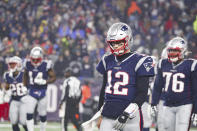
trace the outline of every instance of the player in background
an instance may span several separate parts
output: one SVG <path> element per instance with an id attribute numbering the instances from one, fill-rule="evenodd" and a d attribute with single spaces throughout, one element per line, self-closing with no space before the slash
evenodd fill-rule
<path id="1" fill-rule="evenodd" d="M 164 106 L 163 108 L 164 100 L 164 87 L 162 91 L 163 92 L 160 97 L 159 104 L 157 105 L 157 109 L 151 109 L 150 107 L 150 111 L 149 109 L 152 119 L 152 121 L 155 125 L 156 131 L 164 131 L 163 121 L 164 117 L 163 112 Z M 167 56 L 167 45 L 162 51 L 160 59 L 165 59 L 169 58 Z M 151 83 L 150 90 L 151 88 L 150 104 L 152 100 L 152 92 L 154 84 L 154 79 Z M 156 70 L 157 70 L 157 68 L 155 68 Z M 154 71 L 156 72 L 158 71 L 156 71 Z M 152 107 L 154 107 L 153 105 Z M 157 62 L 158 64 L 158 61 Z M 155 80 L 155 77 L 154 78 Z"/>
<path id="2" fill-rule="evenodd" d="M 26 120 L 26 105 L 25 101 L 27 93 L 27 89 L 23 84 L 23 74 L 24 72 L 22 70 L 22 60 L 18 56 L 14 56 L 8 59 L 8 71 L 4 73 L 4 80 L 6 84 L 5 87 L 6 90 L 11 90 L 11 99 L 9 111 L 9 116 L 13 131 L 20 131 L 19 124 L 18 126 L 19 122 L 24 127 L 25 131 L 27 131 Z"/>
<path id="3" fill-rule="evenodd" d="M 163 121 L 165 117 L 164 114 L 163 110 L 164 111 L 164 92 L 165 94 L 164 89 L 164 87 L 162 91 L 163 93 L 163 94 L 161 94 L 159 103 L 157 107 L 158 111 L 157 119 L 157 123 L 158 131 L 165 131 L 164 128 L 164 122 Z M 167 45 L 163 50 L 161 54 L 161 59 L 167 59 L 168 58 L 167 53 Z"/>
<path id="4" fill-rule="evenodd" d="M 150 87 L 149 87 L 147 96 L 147 100 L 143 103 L 142 108 L 141 106 L 143 117 L 143 130 L 141 131 L 149 131 L 152 125 L 152 120 L 150 111 L 151 107 L 150 103 L 149 100 L 150 102 L 151 92 Z M 151 80 L 150 83 L 152 82 Z"/>
<path id="5" fill-rule="evenodd" d="M 60 108 L 62 108 L 62 105 L 65 101 L 65 107 L 64 124 L 64 131 L 68 131 L 67 127 L 68 125 L 69 119 L 74 124 L 77 129 L 77 131 L 82 131 L 82 129 L 80 125 L 79 105 L 82 95 L 81 84 L 80 80 L 76 77 L 75 77 L 71 68 L 67 68 L 65 72 L 65 78 L 63 85 L 63 90 L 60 104 Z"/>
<path id="6" fill-rule="evenodd" d="M 154 76 L 154 62 L 151 57 L 142 55 L 131 51 L 130 47 L 133 41 L 133 38 L 131 29 L 126 23 L 118 22 L 120 23 L 115 23 L 108 29 L 106 41 L 108 44 L 111 51 L 111 54 L 103 56 L 101 60 L 97 66 L 97 71 L 103 75 L 103 83 L 100 95 L 99 106 L 99 111 L 101 108 L 101 116 L 99 121 L 100 122 L 100 131 L 112 131 L 116 130 L 127 131 L 141 131 L 143 127 L 141 127 L 141 123 L 142 119 L 140 116 L 141 111 L 141 107 L 147 97 L 147 93 L 149 84 L 149 77 Z"/>
<path id="7" fill-rule="evenodd" d="M 28 87 L 29 91 L 27 102 L 28 102 L 26 106 L 27 110 L 27 125 L 28 131 L 34 131 L 34 124 L 33 115 L 36 105 L 38 106 L 38 112 L 40 119 L 40 131 L 44 131 L 46 130 L 47 118 L 47 98 L 46 94 L 47 86 L 50 82 L 51 83 L 55 82 L 56 78 L 55 74 L 53 70 L 53 65 L 51 61 L 49 60 L 43 60 L 43 56 L 44 54 L 42 48 L 36 46 L 36 47 L 33 48 L 30 53 L 30 59 L 28 59 L 24 62 L 24 66 L 25 70 L 23 79 L 24 85 Z"/>
<path id="8" fill-rule="evenodd" d="M 163 119 L 163 123 L 165 131 L 188 131 L 190 127 L 190 119 L 192 112 L 192 108 L 194 104 L 193 112 L 197 114 L 197 100 L 196 95 L 197 97 L 197 91 L 196 87 L 197 87 L 196 67 L 197 61 L 192 59 L 185 59 L 184 56 L 187 50 L 187 43 L 183 38 L 179 37 L 176 37 L 169 41 L 169 42 L 167 46 L 167 51 L 168 59 L 161 59 L 158 64 L 157 67 L 157 73 L 156 78 L 154 83 L 152 99 L 152 109 L 154 110 L 159 101 L 161 96 L 162 90 L 164 87 L 164 103 L 163 114 L 164 118 Z"/>

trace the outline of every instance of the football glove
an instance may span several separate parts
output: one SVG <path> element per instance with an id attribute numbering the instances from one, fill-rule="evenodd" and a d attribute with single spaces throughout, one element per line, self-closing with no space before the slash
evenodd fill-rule
<path id="1" fill-rule="evenodd" d="M 42 85 L 46 85 L 47 81 L 43 79 L 35 79 L 34 82 L 35 84 Z"/>
<path id="2" fill-rule="evenodd" d="M 137 104 L 135 103 L 131 103 L 124 111 L 116 120 L 115 124 L 113 128 L 116 130 L 122 130 L 125 126 L 128 120 L 128 118 L 131 119 L 135 118 L 137 116 L 135 114 L 136 112 L 139 108 Z"/>
<path id="3" fill-rule="evenodd" d="M 197 114 L 195 112 L 192 116 L 193 125 L 196 126 L 197 126 Z"/>
<path id="4" fill-rule="evenodd" d="M 151 106 L 150 112 L 152 120 L 155 122 L 156 122 L 157 118 L 157 113 L 158 111 L 156 106 Z"/>

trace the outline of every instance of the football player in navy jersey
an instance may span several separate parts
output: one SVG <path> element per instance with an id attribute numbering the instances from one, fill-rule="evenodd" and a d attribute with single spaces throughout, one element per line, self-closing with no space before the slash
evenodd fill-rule
<path id="1" fill-rule="evenodd" d="M 22 124 L 25 130 L 26 131 L 27 131 L 26 122 L 26 116 L 25 97 L 27 93 L 27 89 L 23 84 L 23 74 L 24 72 L 22 70 L 22 59 L 16 56 L 12 56 L 14 57 L 9 58 L 8 63 L 8 71 L 4 73 L 4 79 L 6 84 L 5 87 L 6 90 L 11 90 L 11 99 L 9 111 L 9 116 L 13 131 L 20 131 L 20 129 L 18 125 L 19 123 Z"/>
<path id="2" fill-rule="evenodd" d="M 27 107 L 26 105 L 27 111 L 27 126 L 29 131 L 33 131 L 34 130 L 34 126 L 33 115 L 36 105 L 38 106 L 38 111 L 40 118 L 40 131 L 45 131 L 46 127 L 46 123 L 47 117 L 46 119 L 47 111 L 47 98 L 46 96 L 47 84 L 52 83 L 57 79 L 53 70 L 52 62 L 48 60 L 43 60 L 43 52 L 42 48 L 38 47 L 35 47 L 31 50 L 30 55 L 30 60 L 26 60 L 24 63 L 24 67 L 25 69 L 23 81 L 25 86 L 27 86 L 29 90 L 29 93 L 27 101 Z"/>
<path id="3" fill-rule="evenodd" d="M 163 108 L 164 100 L 164 95 L 165 91 L 164 93 L 164 87 L 162 90 L 162 94 L 161 94 L 159 102 L 157 106 L 157 107 L 152 106 L 152 109 L 150 111 L 151 116 L 154 123 L 155 123 L 156 131 L 165 131 L 163 124 L 163 120 L 165 116 L 164 115 L 163 111 L 164 107 Z M 161 59 L 166 59 L 168 58 L 167 53 L 167 45 L 162 51 L 161 55 Z M 151 88 L 153 90 L 154 81 L 152 81 Z M 150 102 L 151 104 L 151 101 Z"/>
<path id="4" fill-rule="evenodd" d="M 164 130 L 169 131 L 188 131 L 190 126 L 190 120 L 192 112 L 192 107 L 193 109 L 195 118 L 196 120 L 197 106 L 197 97 L 196 99 L 197 93 L 197 82 L 196 75 L 197 61 L 192 59 L 185 59 L 184 56 L 187 51 L 187 43 L 183 38 L 179 37 L 176 37 L 169 41 L 169 42 L 166 49 L 167 49 L 167 54 L 168 58 L 160 60 L 157 67 L 157 73 L 156 78 L 154 83 L 152 99 L 152 109 L 156 109 L 155 107 L 158 103 L 162 92 L 162 88 L 164 88 L 164 95 L 163 100 L 164 98 L 163 118 L 163 122 Z"/>
<path id="5" fill-rule="evenodd" d="M 101 121 L 100 126 L 100 131 L 110 131 L 114 130 L 129 131 L 138 131 L 142 130 L 141 124 L 142 118 L 140 116 L 141 111 L 141 107 L 147 97 L 147 93 L 149 84 L 149 77 L 154 76 L 154 62 L 151 57 L 142 55 L 134 52 L 131 52 L 130 47 L 133 40 L 132 32 L 129 26 L 124 23 L 120 22 L 112 25 L 107 32 L 107 36 L 106 41 L 111 49 L 111 54 L 103 56 L 101 61 L 97 64 L 97 71 L 103 75 L 103 83 L 100 95 L 99 106 L 99 111 L 101 108 L 101 116 L 99 121 Z"/>

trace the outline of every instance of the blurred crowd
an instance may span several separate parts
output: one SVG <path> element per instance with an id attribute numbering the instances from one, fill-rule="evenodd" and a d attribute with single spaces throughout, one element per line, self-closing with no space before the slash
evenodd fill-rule
<path id="1" fill-rule="evenodd" d="M 82 78 L 94 78 L 98 76 L 95 70 L 95 66 L 105 52 L 109 51 L 108 46 L 105 42 L 106 32 L 109 27 L 112 23 L 120 21 L 128 23 L 133 30 L 134 42 L 132 45 L 131 50 L 135 50 L 139 52 L 159 57 L 162 49 L 168 40 L 177 35 L 184 37 L 189 42 L 190 57 L 197 58 L 197 0 L 1 0 L 0 3 L 0 75 L 2 76 L 7 67 L 6 64 L 6 58 L 10 56 L 17 55 L 24 59 L 28 57 L 29 52 L 35 45 L 39 45 L 45 50 L 46 59 L 51 59 L 54 63 L 54 69 L 58 78 L 63 78 L 63 70 L 69 66 L 70 66 L 78 77 Z"/>

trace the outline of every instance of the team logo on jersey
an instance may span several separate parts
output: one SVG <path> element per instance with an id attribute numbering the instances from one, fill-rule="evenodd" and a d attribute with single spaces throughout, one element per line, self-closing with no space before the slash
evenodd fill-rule
<path id="1" fill-rule="evenodd" d="M 152 62 L 148 62 L 143 64 L 147 72 L 149 72 L 151 68 L 155 67 L 154 66 L 154 63 Z"/>
<path id="2" fill-rule="evenodd" d="M 34 94 L 40 96 L 41 94 L 41 92 L 39 91 L 35 91 Z"/>

